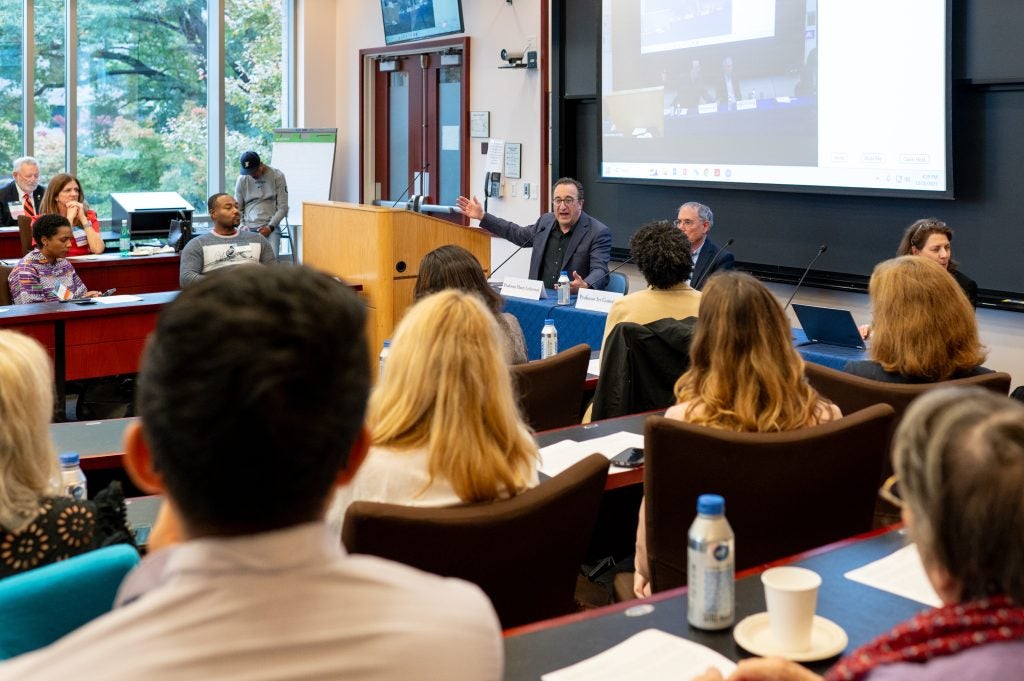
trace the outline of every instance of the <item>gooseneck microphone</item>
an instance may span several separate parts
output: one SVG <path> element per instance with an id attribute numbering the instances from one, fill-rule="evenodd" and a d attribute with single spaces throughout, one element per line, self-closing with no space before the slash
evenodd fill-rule
<path id="1" fill-rule="evenodd" d="M 691 289 L 699 290 L 707 278 L 714 271 L 714 267 L 717 262 L 731 245 L 735 242 L 735 238 L 730 238 L 725 243 L 718 251 L 700 278 L 697 283 L 691 283 Z M 693 266 L 697 266 L 695 262 Z"/>
<path id="2" fill-rule="evenodd" d="M 633 260 L 633 256 L 631 255 L 614 268 L 608 272 L 600 279 L 591 286 L 591 288 L 598 288 L 600 284 L 603 284 L 606 280 L 610 280 L 610 275 L 614 273 L 627 264 Z"/>
<path id="3" fill-rule="evenodd" d="M 493 278 L 497 271 L 499 270 L 517 254 L 525 247 L 525 244 L 520 246 L 509 256 L 492 271 L 489 278 Z"/>
<path id="4" fill-rule="evenodd" d="M 796 294 L 813 265 L 822 254 L 827 251 L 827 244 L 822 244 L 816 254 L 805 269 L 794 290 L 784 306 L 784 312 L 787 310 Z"/>
<path id="5" fill-rule="evenodd" d="M 419 178 L 428 170 L 431 164 L 428 161 L 420 170 L 418 173 L 414 174 L 413 179 L 392 206 L 395 209 Z"/>

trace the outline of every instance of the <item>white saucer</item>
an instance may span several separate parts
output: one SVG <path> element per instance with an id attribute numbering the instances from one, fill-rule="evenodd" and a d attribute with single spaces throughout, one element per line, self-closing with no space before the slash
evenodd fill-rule
<path id="1" fill-rule="evenodd" d="M 736 625 L 733 632 L 735 641 L 747 651 L 760 656 L 778 656 L 798 662 L 809 662 L 827 659 L 841 653 L 848 644 L 847 634 L 840 626 L 823 617 L 815 616 L 812 627 L 811 646 L 808 650 L 793 652 L 786 652 L 778 649 L 770 631 L 768 613 L 764 612 L 749 616 Z"/>

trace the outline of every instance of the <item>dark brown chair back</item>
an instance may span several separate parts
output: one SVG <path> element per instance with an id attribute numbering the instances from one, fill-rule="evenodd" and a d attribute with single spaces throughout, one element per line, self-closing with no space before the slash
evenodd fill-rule
<path id="1" fill-rule="evenodd" d="M 536 431 L 540 431 L 580 424 L 584 386 L 591 352 L 589 345 L 579 344 L 548 358 L 517 365 L 511 367 L 514 385 L 518 392 L 521 409 L 528 424 Z"/>
<path id="2" fill-rule="evenodd" d="M 8 280 L 8 278 L 13 269 L 12 267 L 0 265 L 0 277 L 2 277 L 2 281 L 0 281 L 0 306 L 12 305 L 13 301 Z"/>
<path id="3" fill-rule="evenodd" d="M 22 256 L 28 253 L 33 249 L 32 222 L 32 218 L 26 215 L 20 215 L 17 219 L 19 230 L 20 241 L 22 250 Z"/>
<path id="4" fill-rule="evenodd" d="M 706 493 L 722 494 L 726 500 L 725 514 L 735 533 L 737 571 L 871 530 L 880 471 L 887 454 L 888 434 L 894 411 L 887 405 L 875 405 L 843 418 L 812 427 L 781 433 L 739 433 L 653 416 L 646 420 L 644 483 L 648 562 L 654 592 L 685 585 L 687 577 L 687 531 L 696 514 L 697 496 Z"/>
<path id="5" fill-rule="evenodd" d="M 508 500 L 443 508 L 424 508 L 355 501 L 347 510 L 341 539 L 350 552 L 376 555 L 413 566 L 432 573 L 464 579 L 479 585 L 492 601 L 504 629 L 572 612 L 575 608 L 574 593 L 579 568 L 591 538 L 605 484 L 609 461 L 596 453 L 536 487 Z"/>
<path id="6" fill-rule="evenodd" d="M 979 386 L 1004 395 L 1008 394 L 1012 378 L 1008 373 L 994 372 L 965 378 L 933 383 L 903 384 L 876 381 L 808 362 L 805 366 L 805 374 L 809 382 L 821 395 L 837 404 L 844 414 L 851 413 L 873 404 L 889 404 L 895 411 L 890 437 L 911 402 L 917 397 L 927 391 L 943 387 Z M 892 474 L 891 462 L 887 456 L 882 473 L 882 480 Z"/>

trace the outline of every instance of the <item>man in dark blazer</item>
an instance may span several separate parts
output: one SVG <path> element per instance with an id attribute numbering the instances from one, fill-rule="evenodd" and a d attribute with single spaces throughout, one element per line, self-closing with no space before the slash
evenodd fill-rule
<path id="1" fill-rule="evenodd" d="M 707 235 L 713 223 L 713 214 L 709 206 L 696 202 L 688 202 L 679 207 L 677 218 L 673 223 L 686 234 L 691 246 L 694 264 L 689 284 L 695 289 L 700 290 L 714 271 L 733 269 L 736 263 L 733 254 L 720 248 L 708 239 Z"/>
<path id="2" fill-rule="evenodd" d="M 561 270 L 567 271 L 571 278 L 570 288 L 573 295 L 581 288 L 603 289 L 608 283 L 608 264 L 610 259 L 611 233 L 607 226 L 583 212 L 583 189 L 581 183 L 571 178 L 561 178 L 555 182 L 552 193 L 553 212 L 545 213 L 535 224 L 524 227 L 486 213 L 475 196 L 470 199 L 460 196 L 455 205 L 468 217 L 480 220 L 480 227 L 517 245 L 533 247 L 529 274 L 529 278 L 542 280 L 546 288 L 553 288 Z"/>
<path id="3" fill-rule="evenodd" d="M 31 157 L 22 157 L 15 160 L 13 166 L 13 179 L 0 188 L 0 226 L 17 226 L 17 220 L 11 210 L 11 203 L 23 205 L 26 192 L 31 196 L 33 204 L 33 213 L 38 214 L 46 187 L 39 184 L 39 168 L 37 160 Z"/>

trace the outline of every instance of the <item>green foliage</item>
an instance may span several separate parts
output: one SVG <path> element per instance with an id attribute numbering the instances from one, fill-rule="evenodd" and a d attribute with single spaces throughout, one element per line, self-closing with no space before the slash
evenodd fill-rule
<path id="1" fill-rule="evenodd" d="M 93 207 L 103 216 L 108 215 L 110 191 L 177 191 L 201 210 L 207 194 L 207 122 L 206 1 L 199 0 L 78 0 L 78 175 Z M 225 103 L 227 191 L 233 189 L 239 153 L 250 148 L 266 154 L 273 130 L 282 124 L 282 0 L 227 0 L 225 15 Z M 35 1 L 36 62 L 34 147 L 45 178 L 64 169 L 64 116 L 65 88 L 64 0 Z M 0 172 L 21 150 L 21 94 L 15 86 L 20 84 L 20 39 L 0 40 L 0 165 Z M 21 36 L 21 0 L 0 0 L 0 36 Z"/>

